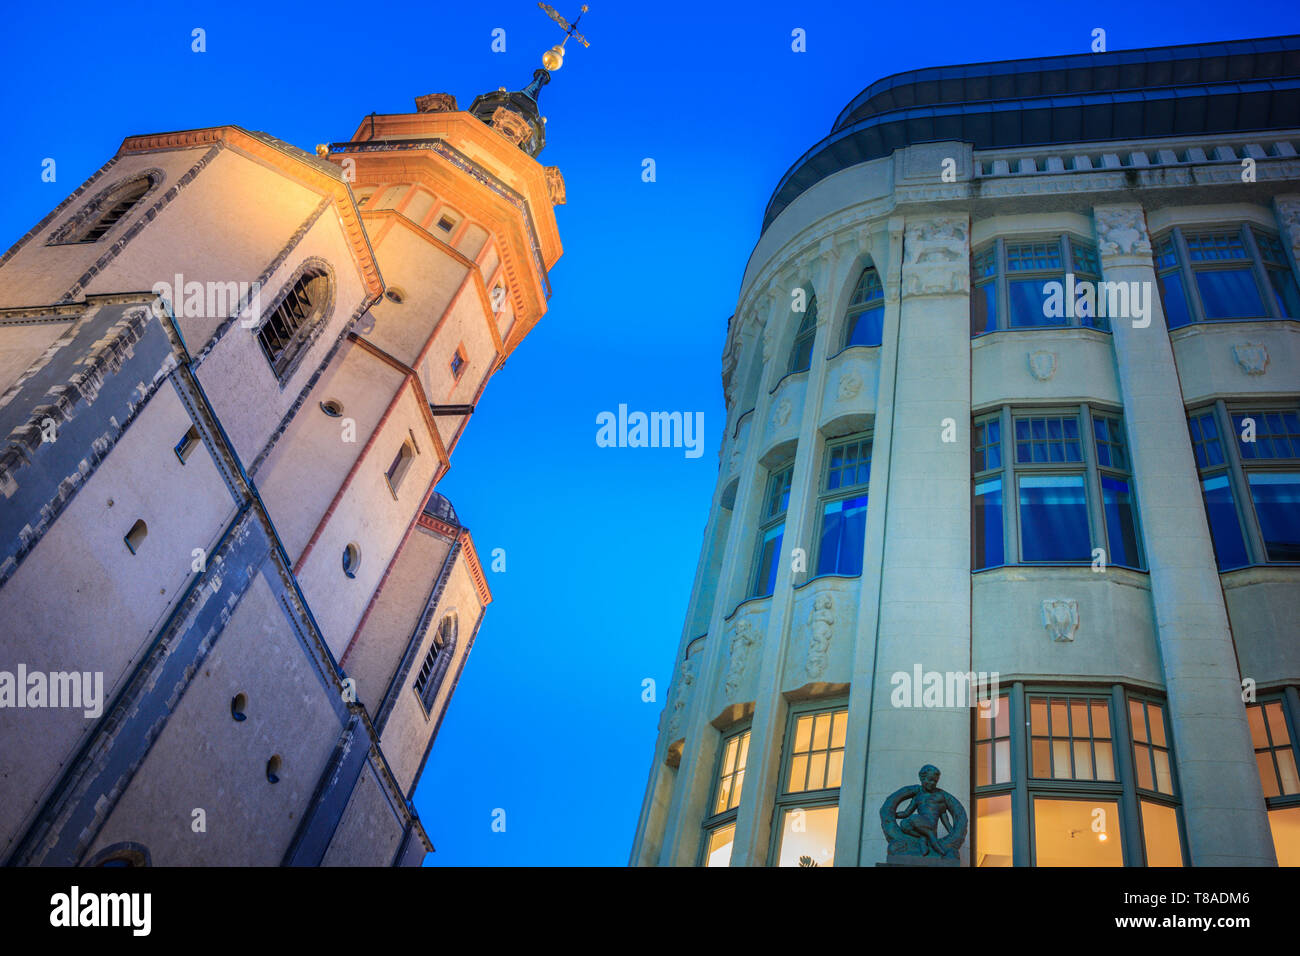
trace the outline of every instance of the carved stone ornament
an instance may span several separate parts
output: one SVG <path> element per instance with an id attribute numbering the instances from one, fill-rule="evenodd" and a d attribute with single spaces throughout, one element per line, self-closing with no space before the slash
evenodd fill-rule
<path id="1" fill-rule="evenodd" d="M 1236 362 L 1245 373 L 1252 376 L 1256 376 L 1265 374 L 1269 360 L 1269 354 L 1264 344 L 1249 343 L 1232 346 L 1232 353 Z"/>
<path id="2" fill-rule="evenodd" d="M 764 362 L 771 360 L 774 344 L 774 338 L 773 331 L 770 327 L 764 330 L 762 338 L 762 354 Z"/>
<path id="3" fill-rule="evenodd" d="M 849 371 L 841 375 L 838 381 L 836 396 L 837 401 L 848 401 L 857 396 L 862 390 L 864 383 L 860 374 L 855 371 Z"/>
<path id="4" fill-rule="evenodd" d="M 1058 357 L 1056 353 L 1043 350 L 1039 350 L 1028 354 L 1028 365 L 1031 376 L 1037 381 L 1047 381 L 1052 379 L 1057 371 Z"/>
<path id="5" fill-rule="evenodd" d="M 1079 626 L 1079 615 L 1077 601 L 1073 599 L 1047 599 L 1042 602 L 1042 612 L 1043 624 L 1055 642 L 1072 642 Z"/>
<path id="6" fill-rule="evenodd" d="M 735 472 L 740 468 L 743 456 L 743 445 L 738 442 L 733 446 L 729 461 L 730 471 Z"/>
<path id="7" fill-rule="evenodd" d="M 457 111 L 457 102 L 455 97 L 448 93 L 435 93 L 416 97 L 415 104 L 418 112 L 423 113 L 450 112 Z"/>
<path id="8" fill-rule="evenodd" d="M 549 198 L 553 205 L 566 205 L 566 188 L 564 179 L 559 168 L 554 166 L 544 167 L 545 180 Z"/>
<path id="9" fill-rule="evenodd" d="M 1276 200 L 1277 214 L 1296 256 L 1300 259 L 1300 200 L 1294 199 Z"/>
<path id="10" fill-rule="evenodd" d="M 1149 255 L 1152 248 L 1148 237 L 1143 213 L 1140 207 L 1099 207 L 1094 210 L 1094 220 L 1098 241 L 1098 251 L 1101 256 L 1126 255 Z"/>
<path id="11" fill-rule="evenodd" d="M 891 794 L 880 806 L 880 819 L 882 830 L 888 842 L 886 865 L 911 866 L 960 866 L 960 850 L 968 831 L 968 815 L 958 798 L 937 787 L 941 773 L 937 767 L 927 764 L 918 773 L 920 784 L 903 787 Z M 941 824 L 946 832 L 941 837 L 939 830 Z"/>
<path id="12" fill-rule="evenodd" d="M 815 679 L 823 674 L 827 665 L 830 645 L 832 640 L 835 621 L 833 599 L 831 593 L 824 593 L 816 596 L 809 618 L 809 640 L 805 668 L 808 676 Z"/>
<path id="13" fill-rule="evenodd" d="M 724 689 L 728 698 L 734 697 L 744 676 L 750 649 L 758 640 L 748 619 L 742 619 L 734 625 L 729 645 L 729 663 L 725 678 Z"/>
<path id="14" fill-rule="evenodd" d="M 685 712 L 689 705 L 691 692 L 695 677 L 695 660 L 686 660 L 682 662 L 680 673 L 680 680 L 669 723 L 668 732 L 670 738 L 676 738 L 680 731 Z"/>
<path id="15" fill-rule="evenodd" d="M 504 107 L 497 107 L 492 115 L 490 125 L 515 145 L 519 145 L 531 135 L 533 131 L 527 121 L 522 115 Z"/>
<path id="16" fill-rule="evenodd" d="M 964 219 L 940 218 L 907 225 L 905 232 L 903 272 L 903 295 L 969 294 L 968 229 Z"/>
<path id="17" fill-rule="evenodd" d="M 782 427 L 788 423 L 791 417 L 792 411 L 792 405 L 789 399 L 783 398 L 777 405 L 773 413 L 772 422 L 774 426 L 778 428 Z"/>

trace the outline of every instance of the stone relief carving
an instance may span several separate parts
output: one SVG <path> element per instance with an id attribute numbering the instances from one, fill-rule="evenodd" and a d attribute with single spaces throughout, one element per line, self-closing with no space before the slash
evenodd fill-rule
<path id="1" fill-rule="evenodd" d="M 566 205 L 566 188 L 563 176 L 559 168 L 554 166 L 544 167 L 545 180 L 549 198 L 553 205 Z"/>
<path id="2" fill-rule="evenodd" d="M 743 445 L 738 441 L 733 448 L 729 460 L 729 466 L 732 473 L 740 469 L 743 456 Z"/>
<path id="3" fill-rule="evenodd" d="M 1029 372 L 1036 381 L 1047 381 L 1053 378 L 1057 370 L 1058 358 L 1057 353 L 1043 350 L 1039 350 L 1028 354 Z"/>
<path id="4" fill-rule="evenodd" d="M 769 361 L 772 356 L 774 345 L 774 336 L 772 328 L 769 327 L 764 330 L 762 338 L 762 355 L 764 362 Z"/>
<path id="5" fill-rule="evenodd" d="M 730 659 L 725 678 L 724 687 L 727 697 L 732 699 L 737 691 L 743 678 L 750 650 L 758 640 L 748 619 L 741 619 L 735 625 L 730 639 L 729 648 Z"/>
<path id="6" fill-rule="evenodd" d="M 1300 255 L 1300 200 L 1277 200 L 1276 207 L 1278 216 L 1293 249 Z"/>
<path id="7" fill-rule="evenodd" d="M 841 375 L 838 381 L 836 396 L 837 401 L 847 401 L 852 399 L 860 393 L 864 384 L 862 377 L 855 371 L 849 371 Z"/>
<path id="8" fill-rule="evenodd" d="M 1265 374 L 1269 360 L 1269 353 L 1263 344 L 1245 343 L 1232 346 L 1232 353 L 1235 361 L 1246 374 L 1254 376 Z"/>
<path id="9" fill-rule="evenodd" d="M 492 115 L 490 125 L 515 145 L 519 145 L 532 134 L 532 130 L 527 121 L 522 115 L 504 107 L 497 107 Z"/>
<path id="10" fill-rule="evenodd" d="M 789 399 L 783 398 L 777 405 L 773 413 L 772 422 L 775 427 L 780 428 L 787 424 L 790 419 L 792 412 L 792 405 Z"/>
<path id="11" fill-rule="evenodd" d="M 1045 599 L 1042 603 L 1042 612 L 1043 624 L 1055 642 L 1072 642 L 1079 626 L 1079 615 L 1077 601 L 1073 599 Z"/>
<path id="12" fill-rule="evenodd" d="M 695 660 L 684 660 L 680 669 L 680 680 L 668 727 L 669 738 L 675 738 L 680 732 L 685 713 L 689 705 L 691 693 L 695 677 Z"/>
<path id="13" fill-rule="evenodd" d="M 457 110 L 457 102 L 455 97 L 448 93 L 438 93 L 415 97 L 415 103 L 418 113 L 448 112 Z"/>
<path id="14" fill-rule="evenodd" d="M 809 616 L 809 641 L 805 666 L 807 674 L 813 678 L 820 677 L 826 668 L 835 620 L 832 594 L 825 593 L 817 596 Z"/>
<path id="15" fill-rule="evenodd" d="M 969 292 L 968 242 L 967 225 L 963 219 L 940 218 L 906 226 L 904 243 L 903 294 L 911 296 L 945 294 L 965 294 Z"/>
<path id="16" fill-rule="evenodd" d="M 1144 215 L 1140 207 L 1100 207 L 1094 210 L 1094 219 L 1098 240 L 1098 250 L 1101 256 L 1118 255 L 1151 254 L 1151 246 L 1146 230 Z"/>

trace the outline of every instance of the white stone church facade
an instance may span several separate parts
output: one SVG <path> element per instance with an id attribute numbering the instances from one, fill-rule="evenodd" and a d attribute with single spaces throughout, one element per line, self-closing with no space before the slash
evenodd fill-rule
<path id="1" fill-rule="evenodd" d="M 874 865 L 887 860 L 880 805 L 931 763 L 970 816 L 961 865 L 1300 865 L 1300 782 L 1296 773 L 1300 702 L 1300 180 L 1300 37 L 916 70 L 868 86 L 780 182 L 745 272 L 722 363 L 727 412 L 718 479 L 632 851 L 633 865 Z"/>

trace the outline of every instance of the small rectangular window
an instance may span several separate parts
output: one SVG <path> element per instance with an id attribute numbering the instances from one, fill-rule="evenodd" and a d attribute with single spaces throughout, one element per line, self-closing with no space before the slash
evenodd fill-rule
<path id="1" fill-rule="evenodd" d="M 453 231 L 456 224 L 456 222 L 453 218 L 443 215 L 445 216 L 440 217 L 437 223 L 438 228 L 449 234 Z"/>
<path id="2" fill-rule="evenodd" d="M 1136 776 L 1139 788 L 1166 794 L 1174 793 L 1169 745 L 1166 736 L 1162 705 L 1131 698 L 1129 704 Z"/>
<path id="3" fill-rule="evenodd" d="M 1087 503 L 1083 475 L 1021 475 L 1019 479 L 1019 511 L 1022 559 L 1027 562 L 1084 561 L 1091 559 L 1091 543 Z"/>
<path id="4" fill-rule="evenodd" d="M 450 363 L 450 367 L 453 377 L 458 381 L 463 371 L 466 363 L 466 359 L 461 348 L 457 348 L 452 357 Z"/>
<path id="5" fill-rule="evenodd" d="M 196 426 L 191 426 L 174 449 L 175 454 L 181 463 L 185 464 L 192 451 L 199 445 L 200 437 Z"/>
<path id="6" fill-rule="evenodd" d="M 1030 696 L 1028 700 L 1030 714 L 1031 776 L 1040 779 L 1055 779 L 1111 781 L 1116 780 L 1108 701 L 1098 698 L 1067 696 Z"/>
<path id="7" fill-rule="evenodd" d="M 1270 700 L 1257 703 L 1247 703 L 1246 708 L 1256 761 L 1266 799 L 1300 794 L 1300 775 L 1281 700 Z"/>
<path id="8" fill-rule="evenodd" d="M 983 706 L 975 709 L 976 773 L 975 786 L 981 787 L 1011 782 L 1011 753 L 1009 699 L 1008 695 L 1000 695 L 996 700 L 996 706 Z"/>
<path id="9" fill-rule="evenodd" d="M 403 442 L 386 474 L 386 479 L 395 498 L 397 497 L 399 489 L 413 459 L 413 452 L 409 442 Z"/>

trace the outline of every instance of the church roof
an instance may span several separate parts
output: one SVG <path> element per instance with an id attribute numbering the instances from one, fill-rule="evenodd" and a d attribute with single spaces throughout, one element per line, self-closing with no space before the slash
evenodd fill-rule
<path id="1" fill-rule="evenodd" d="M 928 68 L 904 72 L 876 81 L 852 99 L 836 119 L 830 134 L 802 156 L 781 179 L 764 213 L 763 231 L 805 190 L 834 173 L 914 144 L 941 141 L 969 142 L 977 149 L 1129 140 L 1289 128 L 1300 124 L 1300 35 Z"/>

